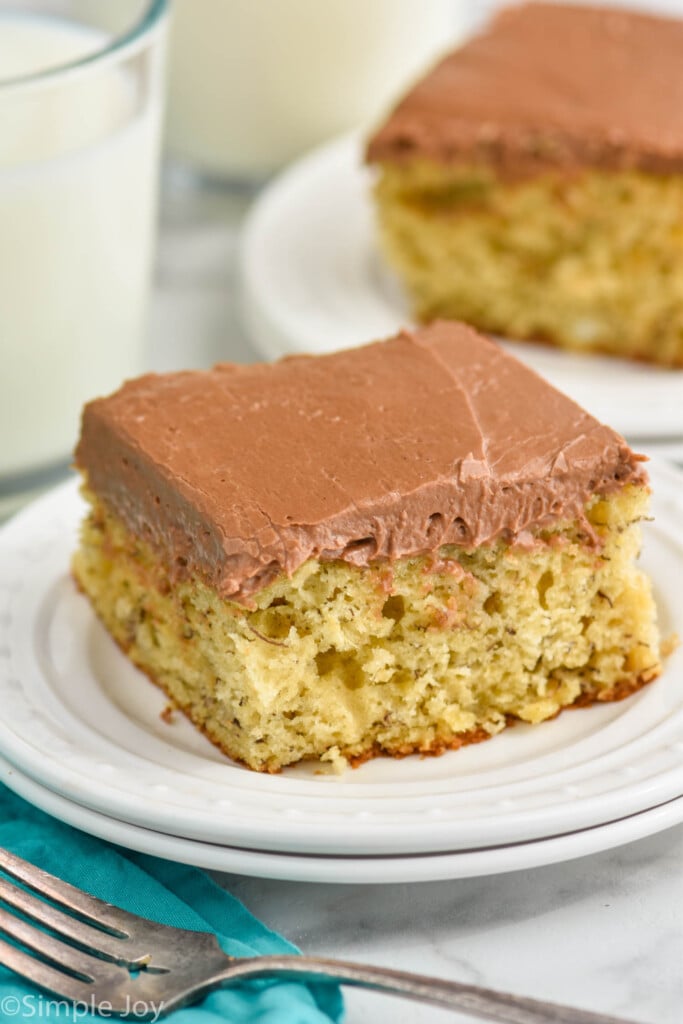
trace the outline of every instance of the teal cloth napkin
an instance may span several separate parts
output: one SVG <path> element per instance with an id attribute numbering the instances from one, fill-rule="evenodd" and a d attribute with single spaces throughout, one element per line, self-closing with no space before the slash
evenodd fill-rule
<path id="1" fill-rule="evenodd" d="M 296 952 L 296 948 L 255 919 L 240 902 L 218 887 L 203 871 L 116 847 L 78 831 L 40 811 L 0 785 L 0 845 L 65 880 L 127 910 L 169 925 L 215 933 L 227 954 L 238 955 Z M 213 993 L 201 1003 L 175 1012 L 165 1019 L 174 1024 L 213 1024 L 219 1020 L 237 1024 L 329 1024 L 342 1018 L 342 999 L 337 987 L 329 985 L 310 986 L 282 981 L 273 983 L 255 982 Z M 55 998 L 35 988 L 0 966 L 0 1020 L 5 1024 L 22 1020 L 58 1020 L 89 1024 L 105 1020 L 80 1009 L 55 1004 Z"/>

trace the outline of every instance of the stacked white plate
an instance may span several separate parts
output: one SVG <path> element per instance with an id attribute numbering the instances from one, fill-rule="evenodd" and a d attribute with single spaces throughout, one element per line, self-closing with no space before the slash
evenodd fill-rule
<path id="1" fill-rule="evenodd" d="M 56 489 L 23 512 L 0 532 L 0 765 L 5 783 L 41 808 L 78 827 L 123 846 L 214 869 L 276 878 L 341 882 L 389 882 L 452 878 L 508 871 L 573 858 L 621 844 L 683 821 L 683 651 L 670 656 L 663 677 L 624 702 L 566 713 L 541 727 L 516 726 L 492 741 L 432 759 L 377 760 L 338 776 L 302 766 L 273 776 L 255 774 L 227 760 L 180 715 L 170 722 L 163 720 L 164 696 L 130 665 L 99 624 L 68 575 L 83 507 L 73 482 Z M 655 522 L 645 524 L 644 568 L 653 576 L 663 633 L 683 632 L 680 581 L 683 577 L 683 475 L 659 465 L 652 468 Z"/>

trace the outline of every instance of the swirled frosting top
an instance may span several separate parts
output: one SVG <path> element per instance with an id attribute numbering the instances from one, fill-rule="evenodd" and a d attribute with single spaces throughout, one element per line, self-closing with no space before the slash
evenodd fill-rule
<path id="1" fill-rule="evenodd" d="M 550 168 L 573 169 L 590 166 L 666 173 L 683 170 L 683 21 L 606 7 L 596 8 L 545 3 L 531 3 L 502 10 L 484 31 L 447 56 L 411 90 L 369 142 L 368 158 L 371 162 L 405 161 L 417 157 L 494 166 L 502 175 L 525 176 Z"/>
<path id="2" fill-rule="evenodd" d="M 513 542 L 533 528 L 579 517 L 588 498 L 644 478 L 640 462 L 620 436 L 604 426 L 491 341 L 460 323 L 441 322 L 357 349 L 317 357 L 295 356 L 271 364 L 219 365 L 210 370 L 144 376 L 126 383 L 117 393 L 86 405 L 76 459 L 94 492 L 136 534 L 152 542 L 174 577 L 197 574 L 225 597 L 244 602 L 281 572 L 290 574 L 309 558 L 340 559 L 358 566 L 433 551 L 447 542 L 471 548 L 503 537 Z"/>

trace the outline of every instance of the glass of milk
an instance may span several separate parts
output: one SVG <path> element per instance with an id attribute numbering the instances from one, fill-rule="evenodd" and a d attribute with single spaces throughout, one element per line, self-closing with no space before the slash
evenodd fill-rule
<path id="1" fill-rule="evenodd" d="M 0 515 L 19 503 L 20 497 L 40 487 L 67 467 L 77 432 L 81 406 L 90 398 L 110 391 L 140 370 L 155 229 L 163 82 L 163 58 L 167 0 L 146 0 L 121 6 L 119 0 L 91 0 L 92 16 L 85 1 L 0 0 Z M 98 26 L 103 7 L 109 10 L 108 32 Z"/>
<path id="2" fill-rule="evenodd" d="M 169 154 L 211 176 L 238 180 L 264 177 L 313 146 L 342 132 L 369 126 L 416 76 L 451 44 L 467 23 L 464 0 L 174 0 L 170 63 L 167 139 Z"/>

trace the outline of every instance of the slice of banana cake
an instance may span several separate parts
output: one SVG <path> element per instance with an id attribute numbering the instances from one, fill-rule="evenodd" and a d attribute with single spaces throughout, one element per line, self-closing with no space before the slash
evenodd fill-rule
<path id="1" fill-rule="evenodd" d="M 653 679 L 660 671 L 659 643 L 649 582 L 635 564 L 649 493 L 642 461 L 623 440 L 490 341 L 463 324 L 440 322 L 412 333 L 331 355 L 141 377 L 85 407 L 77 457 L 90 507 L 74 562 L 75 579 L 120 647 L 225 754 L 257 770 L 273 771 L 306 758 L 358 762 L 378 754 L 438 753 L 487 738 L 515 719 L 537 724 L 570 705 L 619 699 Z"/>
<path id="2" fill-rule="evenodd" d="M 424 321 L 446 316 L 466 320 L 479 328 L 514 338 L 542 341 L 585 352 L 596 351 L 672 366 L 683 364 L 683 21 L 623 10 L 531 2 L 502 10 L 484 31 L 448 56 L 411 90 L 370 140 L 367 159 L 378 169 L 376 193 L 382 248 L 409 290 L 417 316 Z"/>

